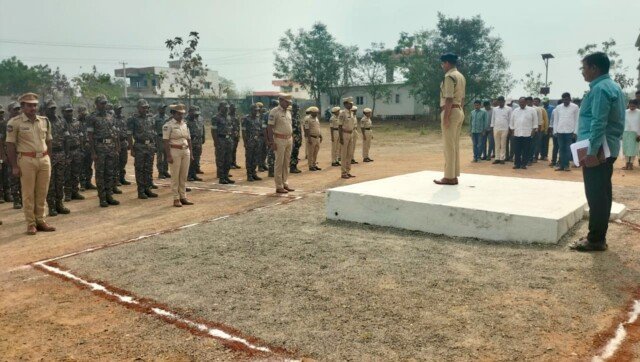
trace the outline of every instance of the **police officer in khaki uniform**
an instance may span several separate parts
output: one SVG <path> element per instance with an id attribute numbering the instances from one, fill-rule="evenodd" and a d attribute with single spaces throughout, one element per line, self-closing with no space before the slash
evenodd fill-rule
<path id="1" fill-rule="evenodd" d="M 27 93 L 18 98 L 23 113 L 13 118 L 8 122 L 6 139 L 8 157 L 12 167 L 13 176 L 20 177 L 21 183 L 24 214 L 27 222 L 27 234 L 35 235 L 37 231 L 55 231 L 54 227 L 48 225 L 45 219 L 45 204 L 51 172 L 51 163 L 48 152 L 51 147 L 52 136 L 51 131 L 51 126 L 47 118 L 36 115 L 38 104 L 38 96 L 33 93 Z"/>
<path id="2" fill-rule="evenodd" d="M 322 136 L 320 132 L 320 123 L 318 118 L 319 110 L 317 107 L 313 106 L 307 109 L 309 116 L 305 118 L 303 126 L 308 150 L 309 150 L 308 157 L 308 165 L 310 171 L 317 171 L 322 170 L 317 165 L 317 157 L 319 152 L 320 144 L 322 141 Z"/>
<path id="3" fill-rule="evenodd" d="M 331 153 L 331 162 L 332 160 L 331 166 L 340 166 L 340 162 L 338 160 L 340 157 L 340 146 L 338 130 L 338 116 L 340 111 L 340 107 L 333 107 L 331 110 L 331 115 L 329 123 L 330 123 L 331 139 L 332 144 Z"/>
<path id="4" fill-rule="evenodd" d="M 464 119 L 464 113 L 462 108 L 464 104 L 466 82 L 465 78 L 456 68 L 458 56 L 454 54 L 448 53 L 441 56 L 441 64 L 442 68 L 445 73 L 444 79 L 441 85 L 440 99 L 441 115 L 441 125 L 443 138 L 445 162 L 444 178 L 433 181 L 440 185 L 457 185 L 460 172 L 459 142 L 462 124 Z"/>
<path id="5" fill-rule="evenodd" d="M 186 112 L 186 107 L 182 104 L 170 105 L 171 118 L 162 126 L 164 149 L 167 161 L 171 169 L 171 187 L 174 199 L 173 203 L 174 207 L 182 207 L 182 205 L 192 205 L 194 204 L 186 199 L 186 185 L 187 177 L 190 165 L 194 158 L 192 150 L 191 138 L 189 128 L 184 120 L 184 116 Z"/>
<path id="6" fill-rule="evenodd" d="M 271 149 L 275 154 L 274 175 L 277 193 L 287 193 L 295 190 L 289 187 L 287 181 L 289 173 L 289 169 L 292 146 L 292 122 L 291 113 L 288 108 L 292 102 L 292 95 L 283 93 L 279 95 L 279 105 L 271 110 L 268 117 L 267 137 L 267 141 Z"/>
<path id="7" fill-rule="evenodd" d="M 343 180 L 356 176 L 350 174 L 351 166 L 351 161 L 353 157 L 354 146 L 353 148 L 355 134 L 354 134 L 357 124 L 356 118 L 352 109 L 354 106 L 352 97 L 348 97 L 342 100 L 345 109 L 340 111 L 338 118 L 338 127 L 339 141 L 341 149 L 341 171 Z"/>
<path id="8" fill-rule="evenodd" d="M 363 158 L 363 162 L 370 162 L 374 161 L 369 157 L 369 152 L 371 144 L 371 140 L 373 137 L 371 129 L 372 125 L 372 119 L 371 121 L 372 114 L 372 110 L 369 108 L 365 108 L 363 111 L 363 116 L 360 121 L 360 127 L 362 131 L 363 145 L 362 152 Z"/>
<path id="9" fill-rule="evenodd" d="M 359 129 L 359 123 L 357 120 L 357 113 L 358 107 L 354 105 L 351 110 L 353 114 L 353 116 L 355 120 L 355 125 L 353 131 L 353 141 L 350 145 L 352 149 L 350 150 L 351 158 L 352 156 L 350 163 L 353 164 L 358 164 L 354 157 L 355 157 L 355 150 L 357 145 L 357 141 L 360 134 Z"/>

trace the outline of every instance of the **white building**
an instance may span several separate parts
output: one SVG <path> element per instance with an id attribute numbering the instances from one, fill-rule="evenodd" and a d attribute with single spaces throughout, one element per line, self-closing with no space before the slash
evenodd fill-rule
<path id="1" fill-rule="evenodd" d="M 127 88 L 128 96 L 135 96 L 147 98 L 177 98 L 185 94 L 176 84 L 176 79 L 180 71 L 179 66 L 179 61 L 169 61 L 169 67 L 151 67 L 116 69 L 114 72 L 116 77 L 124 77 L 128 78 L 128 84 Z M 220 85 L 219 76 L 217 71 L 208 70 L 204 76 L 204 88 L 201 97 L 214 96 L 212 95 L 220 96 Z M 174 84 L 173 89 L 170 87 Z"/>
<path id="2" fill-rule="evenodd" d="M 418 116 L 427 114 L 429 109 L 414 98 L 409 92 L 410 88 L 402 83 L 389 83 L 384 86 L 390 87 L 390 95 L 389 99 L 377 99 L 375 104 L 374 115 L 376 117 L 386 118 Z M 358 108 L 358 114 L 365 108 L 373 108 L 373 99 L 367 92 L 365 86 L 353 86 L 346 89 L 343 97 L 353 97 L 354 103 Z M 336 98 L 330 99 L 329 94 L 321 94 L 321 103 L 323 108 L 335 106 L 342 106 L 342 100 Z"/>
<path id="3" fill-rule="evenodd" d="M 284 93 L 291 93 L 294 99 L 309 100 L 310 98 L 309 92 L 305 89 L 299 83 L 288 80 L 273 80 L 271 84 L 279 88 L 279 92 Z"/>

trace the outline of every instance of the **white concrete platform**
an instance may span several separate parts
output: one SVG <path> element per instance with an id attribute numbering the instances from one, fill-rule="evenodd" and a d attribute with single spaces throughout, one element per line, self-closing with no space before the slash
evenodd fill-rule
<path id="1" fill-rule="evenodd" d="M 461 174 L 459 186 L 441 186 L 433 183 L 433 179 L 442 178 L 442 172 L 425 171 L 335 188 L 327 190 L 326 213 L 328 219 L 341 220 L 420 231 L 451 236 L 472 237 L 488 240 L 530 243 L 555 243 L 574 225 L 582 219 L 586 203 L 583 184 L 574 182 L 468 174 Z"/>
<path id="2" fill-rule="evenodd" d="M 616 202 L 612 202 L 612 206 L 609 220 L 612 221 L 618 220 L 623 218 L 622 217 L 626 214 L 627 209 L 625 205 Z M 588 220 L 589 214 L 589 209 L 588 204 L 585 208 L 584 218 Z"/>

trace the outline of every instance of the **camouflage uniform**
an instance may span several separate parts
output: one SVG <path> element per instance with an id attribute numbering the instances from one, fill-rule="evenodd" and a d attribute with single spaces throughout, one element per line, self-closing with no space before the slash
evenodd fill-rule
<path id="1" fill-rule="evenodd" d="M 94 189 L 93 185 L 91 184 L 91 180 L 93 176 L 93 162 L 91 145 L 89 144 L 88 139 L 85 139 L 85 146 L 83 150 L 83 160 L 81 168 L 80 185 L 80 189 Z M 88 134 L 87 127 L 88 129 L 89 116 L 79 115 L 78 119 L 82 126 L 83 133 L 87 136 Z"/>
<path id="2" fill-rule="evenodd" d="M 260 136 L 263 133 L 262 128 L 262 124 L 259 116 L 253 117 L 249 114 L 244 117 L 242 121 L 243 141 L 244 141 L 247 178 L 249 181 L 254 180 L 261 180 L 257 175 L 256 171 L 259 161 L 261 143 Z"/>
<path id="3" fill-rule="evenodd" d="M 65 175 L 65 201 L 69 201 L 72 199 L 85 199 L 79 193 L 79 187 L 80 179 L 84 157 L 84 150 L 86 146 L 86 135 L 83 129 L 83 125 L 76 119 L 74 118 L 67 122 L 69 136 L 67 140 L 68 144 L 67 165 Z"/>
<path id="4" fill-rule="evenodd" d="M 117 165 L 114 174 L 114 185 L 125 185 L 129 183 L 125 180 L 126 170 L 126 165 L 128 161 L 128 152 L 129 146 L 128 142 L 127 121 L 122 114 L 114 116 L 114 126 L 118 136 L 119 146 L 117 149 L 118 155 L 117 153 L 116 161 Z"/>
<path id="5" fill-rule="evenodd" d="M 155 141 L 156 135 L 154 118 L 148 113 L 145 117 L 138 113 L 128 119 L 127 124 L 128 134 L 133 138 L 134 162 L 136 180 L 139 198 L 145 198 L 143 195 L 155 197 L 155 194 L 151 191 L 152 183 L 153 165 L 154 155 L 156 151 Z"/>
<path id="6" fill-rule="evenodd" d="M 301 126 L 298 109 L 297 105 L 291 109 L 293 109 L 292 116 L 292 124 L 293 134 L 292 132 L 293 142 L 290 164 L 290 172 L 299 172 L 297 167 L 299 159 L 299 151 L 302 145 L 302 131 Z"/>
<path id="7" fill-rule="evenodd" d="M 55 216 L 59 213 L 66 214 L 70 211 L 63 206 L 65 178 L 67 157 L 66 151 L 67 147 L 67 140 L 70 135 L 66 121 L 55 115 L 48 114 L 48 118 L 50 122 L 52 136 L 50 157 L 51 165 L 51 174 L 47 196 L 47 201 L 50 216 Z M 48 107 L 56 104 L 54 103 L 48 103 Z"/>
<path id="8" fill-rule="evenodd" d="M 96 185 L 101 206 L 105 207 L 111 204 L 117 204 L 117 202 L 113 202 L 114 173 L 116 166 L 117 144 L 117 132 L 114 125 L 114 121 L 110 113 L 105 110 L 101 111 L 96 110 L 87 117 L 87 132 L 93 135 L 94 144 L 93 146 L 96 157 L 95 164 L 95 171 Z M 89 181 L 88 175 L 85 175 Z"/>
<path id="9" fill-rule="evenodd" d="M 155 124 L 156 138 L 156 165 L 158 173 L 160 178 L 170 177 L 168 170 L 168 164 L 165 153 L 162 135 L 163 126 L 169 118 L 165 114 L 159 113 L 154 117 Z M 165 109 L 164 104 L 159 108 Z"/>
<path id="10" fill-rule="evenodd" d="M 266 135 L 264 136 L 265 142 L 265 148 L 267 168 L 269 177 L 273 177 L 274 173 L 275 158 L 275 154 L 274 150 L 268 147 L 266 140 Z M 261 119 L 262 123 L 263 132 L 266 133 L 268 118 L 269 113 L 265 113 Z"/>
<path id="11" fill-rule="evenodd" d="M 212 119 L 212 127 L 215 131 L 217 136 L 216 147 L 216 163 L 218 167 L 218 177 L 221 183 L 229 183 L 229 171 L 231 167 L 232 158 L 231 155 L 233 148 L 233 127 L 232 122 L 229 116 L 224 116 L 219 113 Z"/>
<path id="12" fill-rule="evenodd" d="M 186 116 L 186 122 L 191 136 L 193 159 L 190 163 L 187 179 L 192 181 L 199 179 L 197 175 L 200 171 L 200 163 L 202 152 L 205 132 L 204 131 L 204 121 L 199 113 L 199 109 L 195 108 L 195 114 Z"/>
<path id="13" fill-rule="evenodd" d="M 234 110 L 233 114 L 229 114 L 229 118 L 231 119 L 233 132 L 233 138 L 232 136 L 233 144 L 231 158 L 231 162 L 232 168 L 241 168 L 237 164 L 237 149 L 240 139 L 240 132 L 241 126 L 240 121 Z M 235 106 L 232 107 L 235 111 Z"/>
<path id="14" fill-rule="evenodd" d="M 20 178 L 12 176 L 12 168 L 9 162 L 5 161 L 1 171 L 3 190 L 4 195 L 0 195 L 0 197 L 3 197 L 4 201 L 9 202 L 13 201 L 13 209 L 22 209 L 22 199 Z M 6 142 L 6 129 L 8 122 L 12 117 L 20 114 L 19 110 L 20 106 L 17 102 L 11 102 L 8 107 L 9 115 L 6 120 L 0 118 L 0 135 Z M 6 147 L 5 149 L 5 155 L 6 153 Z"/>

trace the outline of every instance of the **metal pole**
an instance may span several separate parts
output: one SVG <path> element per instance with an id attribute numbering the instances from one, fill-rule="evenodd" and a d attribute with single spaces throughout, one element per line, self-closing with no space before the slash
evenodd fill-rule
<path id="1" fill-rule="evenodd" d="M 125 67 L 127 63 L 123 62 L 122 63 L 123 69 L 124 87 L 124 97 L 125 99 L 128 98 L 127 91 L 126 71 L 126 67 Z"/>
<path id="2" fill-rule="evenodd" d="M 548 60 L 549 62 L 548 58 L 546 59 L 545 60 L 545 66 L 546 70 L 545 77 L 545 87 L 548 87 Z"/>

